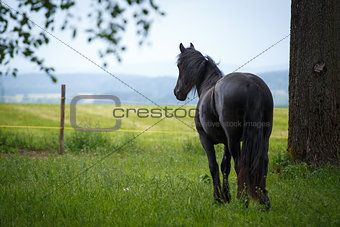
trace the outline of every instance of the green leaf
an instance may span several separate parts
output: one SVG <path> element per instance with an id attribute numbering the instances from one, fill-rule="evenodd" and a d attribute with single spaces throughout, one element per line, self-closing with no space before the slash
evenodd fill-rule
<path id="1" fill-rule="evenodd" d="M 57 78 L 55 76 L 51 75 L 50 76 L 50 77 L 55 84 L 57 82 Z"/>
<path id="2" fill-rule="evenodd" d="M 75 38 L 77 34 L 77 29 L 75 28 L 73 29 L 72 38 Z"/>
<path id="3" fill-rule="evenodd" d="M 32 55 L 34 52 L 28 48 L 24 48 L 26 49 L 22 52 L 24 55 L 24 56 L 28 57 Z"/>

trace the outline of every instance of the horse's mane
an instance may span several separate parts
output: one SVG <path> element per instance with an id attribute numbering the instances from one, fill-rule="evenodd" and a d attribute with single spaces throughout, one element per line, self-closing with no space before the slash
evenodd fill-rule
<path id="1" fill-rule="evenodd" d="M 177 65 L 181 68 L 183 76 L 187 77 L 186 80 L 188 82 L 188 86 L 193 89 L 198 85 L 205 86 L 203 87 L 209 86 L 209 87 L 216 83 L 216 78 L 220 78 L 223 74 L 218 67 L 214 60 L 209 56 L 204 57 L 200 52 L 192 48 L 187 48 L 185 51 L 178 55 Z"/>

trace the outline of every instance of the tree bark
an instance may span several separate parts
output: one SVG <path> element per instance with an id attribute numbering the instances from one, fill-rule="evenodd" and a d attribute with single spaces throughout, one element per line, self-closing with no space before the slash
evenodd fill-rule
<path id="1" fill-rule="evenodd" d="M 289 80 L 289 122 L 288 151 L 296 159 L 312 164 L 321 165 L 328 162 L 340 164 L 340 91 L 340 0 L 292 0 L 291 9 L 290 65 Z"/>

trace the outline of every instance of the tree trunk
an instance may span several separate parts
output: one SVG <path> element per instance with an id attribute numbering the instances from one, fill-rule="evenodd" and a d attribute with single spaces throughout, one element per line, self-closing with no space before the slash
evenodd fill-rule
<path id="1" fill-rule="evenodd" d="M 291 9 L 291 29 L 290 52 L 289 93 L 289 126 L 288 151 L 296 159 L 312 164 L 321 165 L 328 162 L 339 164 L 340 156 L 340 76 L 340 0 L 292 0 Z"/>

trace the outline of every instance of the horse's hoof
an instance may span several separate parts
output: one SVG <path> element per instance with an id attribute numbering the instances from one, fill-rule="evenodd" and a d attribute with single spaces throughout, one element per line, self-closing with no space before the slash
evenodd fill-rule
<path id="1" fill-rule="evenodd" d="M 269 200 L 263 204 L 261 205 L 265 205 L 264 206 L 267 212 L 268 210 L 269 212 L 271 205 Z"/>
<path id="2" fill-rule="evenodd" d="M 269 211 L 271 206 L 270 200 L 269 200 L 268 196 L 266 196 L 260 200 L 260 204 L 264 206 L 267 211 Z"/>
<path id="3" fill-rule="evenodd" d="M 226 190 L 222 189 L 222 195 L 224 202 L 229 203 L 230 203 L 231 199 L 231 195 L 229 190 Z"/>
<path id="4" fill-rule="evenodd" d="M 214 200 L 215 204 L 223 204 L 224 203 L 223 199 L 219 198 L 215 198 Z"/>
<path id="5" fill-rule="evenodd" d="M 224 200 L 226 203 L 230 203 L 231 199 L 231 194 L 229 192 L 225 195 L 224 193 Z"/>

